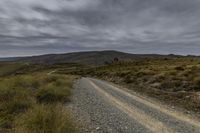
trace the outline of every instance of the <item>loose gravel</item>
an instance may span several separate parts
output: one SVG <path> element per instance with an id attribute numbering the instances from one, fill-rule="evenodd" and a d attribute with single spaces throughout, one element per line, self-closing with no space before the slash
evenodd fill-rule
<path id="1" fill-rule="evenodd" d="M 72 102 L 68 107 L 73 111 L 73 115 L 77 120 L 80 125 L 80 133 L 88 133 L 86 132 L 94 133 L 149 133 L 153 132 L 138 120 L 131 117 L 125 112 L 121 110 L 98 91 L 90 84 L 90 80 L 98 86 L 104 91 L 114 97 L 124 102 L 128 105 L 132 106 L 141 110 L 147 115 L 164 124 L 175 132 L 180 133 L 190 133 L 188 132 L 196 133 L 200 133 L 199 129 L 193 126 L 176 119 L 161 112 L 136 101 L 116 91 L 111 87 L 109 86 L 107 82 L 102 81 L 94 79 L 90 79 L 82 78 L 75 83 L 73 93 Z"/>

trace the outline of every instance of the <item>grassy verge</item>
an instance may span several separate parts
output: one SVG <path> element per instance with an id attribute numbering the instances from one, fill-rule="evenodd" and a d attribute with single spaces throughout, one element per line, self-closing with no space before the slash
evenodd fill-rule
<path id="1" fill-rule="evenodd" d="M 70 76 L 55 74 L 48 75 L 48 74 L 41 72 L 40 73 L 12 76 L 1 77 L 0 80 L 0 132 L 35 133 L 46 133 L 44 132 L 53 133 L 58 133 L 75 132 L 74 125 L 70 117 L 70 113 L 64 106 L 65 103 L 70 101 L 70 96 L 71 92 L 72 84 L 74 77 Z"/>
<path id="2" fill-rule="evenodd" d="M 65 110 L 67 109 L 63 107 L 63 105 L 56 104 L 54 105 L 48 105 L 38 104 L 40 105 L 35 105 L 34 107 L 30 109 L 19 117 L 15 122 L 16 126 L 15 132 L 18 133 L 71 133 L 76 132 L 74 126 L 70 117 L 70 113 Z"/>

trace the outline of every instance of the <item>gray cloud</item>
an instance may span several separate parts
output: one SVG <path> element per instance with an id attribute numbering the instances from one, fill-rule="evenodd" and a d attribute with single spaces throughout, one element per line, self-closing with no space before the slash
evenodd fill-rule
<path id="1" fill-rule="evenodd" d="M 178 54 L 196 54 L 200 55 L 200 0 L 114 0 L 32 0 L 0 0 L 0 56 L 19 56 L 52 53 L 67 52 L 83 50 L 96 50 L 113 49 L 136 53 L 154 53 L 167 54 L 171 53 Z"/>

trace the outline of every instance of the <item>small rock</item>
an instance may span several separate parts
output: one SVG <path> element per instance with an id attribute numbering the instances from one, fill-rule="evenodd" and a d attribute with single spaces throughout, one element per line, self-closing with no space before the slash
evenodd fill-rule
<path id="1" fill-rule="evenodd" d="M 188 114 L 190 114 L 190 111 L 185 112 Z"/>
<path id="2" fill-rule="evenodd" d="M 97 127 L 96 130 L 99 130 L 100 128 L 101 127 Z"/>

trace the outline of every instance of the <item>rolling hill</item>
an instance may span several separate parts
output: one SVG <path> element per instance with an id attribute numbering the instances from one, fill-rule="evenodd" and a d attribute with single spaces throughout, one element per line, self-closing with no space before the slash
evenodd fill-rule
<path id="1" fill-rule="evenodd" d="M 117 58 L 120 60 L 128 60 L 140 58 L 167 58 L 178 57 L 174 55 L 166 55 L 148 54 L 135 54 L 125 53 L 117 51 L 90 51 L 88 52 L 78 52 L 62 54 L 51 54 L 36 56 L 26 57 L 4 58 L 0 59 L 0 61 L 18 61 L 22 62 L 39 63 L 49 64 L 62 63 L 75 63 L 89 65 L 102 65 L 106 63 L 107 62 L 111 62 L 115 59 L 113 58 Z"/>

